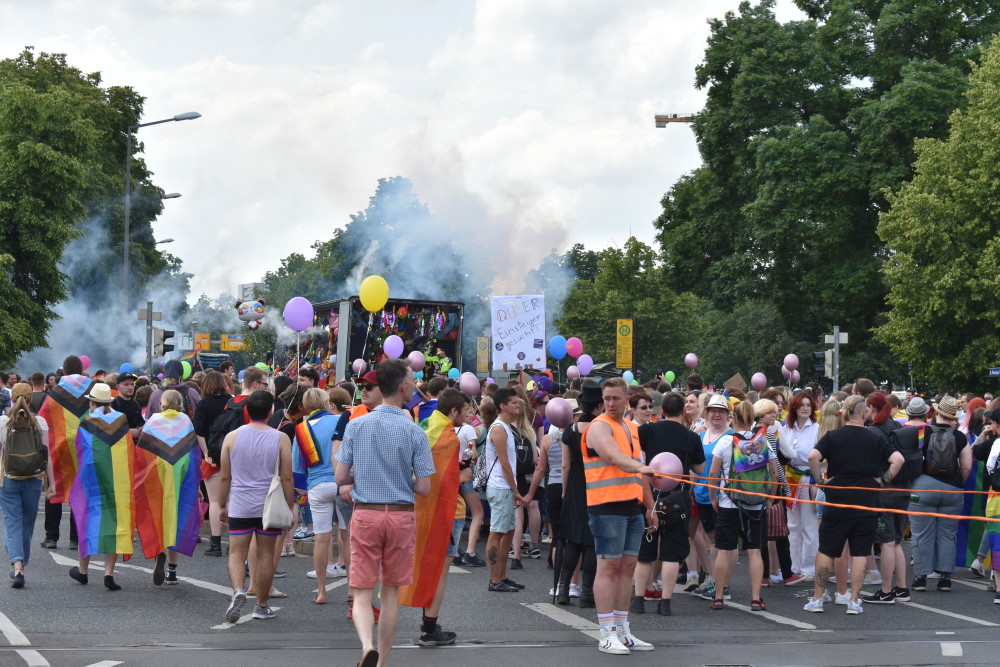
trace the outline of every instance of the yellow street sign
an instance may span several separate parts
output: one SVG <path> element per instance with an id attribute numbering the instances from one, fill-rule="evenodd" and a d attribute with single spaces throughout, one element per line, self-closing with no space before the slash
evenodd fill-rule
<path id="1" fill-rule="evenodd" d="M 220 347 L 222 351 L 240 351 L 243 347 L 245 335 L 241 334 L 221 334 L 220 339 L 221 344 Z"/>
<path id="2" fill-rule="evenodd" d="M 489 373 L 489 337 L 477 337 L 477 373 Z"/>
<path id="3" fill-rule="evenodd" d="M 616 336 L 616 367 L 622 369 L 628 369 L 634 367 L 633 354 L 634 324 L 632 319 L 617 319 Z"/>

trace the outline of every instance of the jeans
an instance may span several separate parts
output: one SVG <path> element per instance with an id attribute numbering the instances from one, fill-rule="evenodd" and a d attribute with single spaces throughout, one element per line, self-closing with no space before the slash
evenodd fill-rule
<path id="1" fill-rule="evenodd" d="M 42 489 L 42 480 L 37 478 L 22 480 L 3 479 L 4 485 L 0 490 L 0 510 L 3 514 L 4 530 L 4 546 L 10 562 L 21 561 L 23 565 L 27 565 L 29 559 L 31 543 Z"/>
<path id="2" fill-rule="evenodd" d="M 925 576 L 932 571 L 950 574 L 955 569 L 958 520 L 916 515 L 911 515 L 910 519 L 913 535 L 914 573 L 919 577 Z M 946 494 L 927 492 L 931 490 L 941 490 L 954 491 L 959 489 L 927 475 L 921 475 L 913 484 L 909 508 L 910 512 L 930 512 L 955 515 L 960 515 L 963 507 L 963 494 Z"/>

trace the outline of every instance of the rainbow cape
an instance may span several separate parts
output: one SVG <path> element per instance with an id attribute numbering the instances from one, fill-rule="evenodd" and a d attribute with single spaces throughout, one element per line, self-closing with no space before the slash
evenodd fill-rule
<path id="1" fill-rule="evenodd" d="M 145 557 L 152 558 L 169 547 L 190 557 L 193 553 L 202 521 L 198 500 L 202 454 L 192 423 L 185 414 L 172 410 L 150 416 L 135 446 L 135 473 L 133 485 L 135 500 L 136 525 Z"/>
<path id="2" fill-rule="evenodd" d="M 84 375 L 69 375 L 62 377 L 43 402 L 38 414 L 45 419 L 49 429 L 48 434 L 49 459 L 52 465 L 56 493 L 50 502 L 55 503 L 67 502 L 70 490 L 76 477 L 78 468 L 76 442 L 79 423 L 89 415 L 90 403 L 86 397 L 95 382 Z"/>
<path id="3" fill-rule="evenodd" d="M 122 412 L 111 412 L 90 416 L 79 422 L 75 444 L 78 472 L 69 493 L 69 500 L 78 531 L 80 556 L 85 557 L 94 554 L 116 554 L 129 555 L 133 553 L 133 527 L 136 520 L 132 489 L 135 467 L 135 451 L 126 417 Z"/>
<path id="4" fill-rule="evenodd" d="M 966 519 L 958 521 L 956 540 L 956 567 L 967 568 L 976 557 L 983 533 L 989 529 L 998 530 L 1000 526 L 993 522 L 975 521 Z M 988 494 L 964 494 L 962 516 L 997 516 L 996 512 L 1000 512 L 1000 500 L 992 492 Z M 985 463 L 973 461 L 972 470 L 964 485 L 965 491 L 991 491 Z M 1000 535 L 990 535 L 991 554 L 1000 546 Z M 975 435 L 968 434 L 969 447 L 975 440 Z"/>
<path id="5" fill-rule="evenodd" d="M 458 455 L 460 444 L 453 423 L 440 411 L 436 410 L 420 424 L 425 431 L 430 445 L 436 472 L 431 477 L 431 491 L 426 497 L 416 496 L 416 539 L 413 575 L 413 583 L 399 588 L 399 604 L 411 607 L 427 607 L 432 603 L 445 563 L 445 556 L 449 544 L 459 492 L 459 464 Z"/>
<path id="6" fill-rule="evenodd" d="M 322 410 L 316 410 L 307 417 L 301 420 L 295 427 L 295 438 L 297 443 L 303 460 L 308 468 L 316 465 L 322 461 L 322 457 L 321 450 L 312 428 L 312 423 L 331 414 Z"/>

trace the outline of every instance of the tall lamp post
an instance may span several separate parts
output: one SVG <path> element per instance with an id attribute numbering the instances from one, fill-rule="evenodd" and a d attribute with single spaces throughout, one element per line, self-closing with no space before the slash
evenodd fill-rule
<path id="1" fill-rule="evenodd" d="M 130 206 L 131 190 L 132 134 L 140 128 L 163 123 L 197 119 L 202 115 L 197 112 L 186 112 L 166 119 L 129 126 L 127 130 L 126 169 L 126 181 L 124 207 L 123 255 L 123 326 L 127 326 L 128 314 L 129 272 L 130 258 Z M 173 197 L 169 195 L 164 198 L 172 198 L 181 195 L 172 192 Z"/>

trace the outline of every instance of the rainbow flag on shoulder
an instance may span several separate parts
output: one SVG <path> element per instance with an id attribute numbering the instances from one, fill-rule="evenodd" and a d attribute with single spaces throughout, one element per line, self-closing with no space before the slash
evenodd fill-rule
<path id="1" fill-rule="evenodd" d="M 94 383 L 92 379 L 82 375 L 68 375 L 62 377 L 43 402 L 38 414 L 44 418 L 49 427 L 48 434 L 49 459 L 52 465 L 55 489 L 55 494 L 50 502 L 55 503 L 67 502 L 71 488 L 76 478 L 78 468 L 76 442 L 77 434 L 80 422 L 89 416 L 90 404 L 86 397 Z"/>

